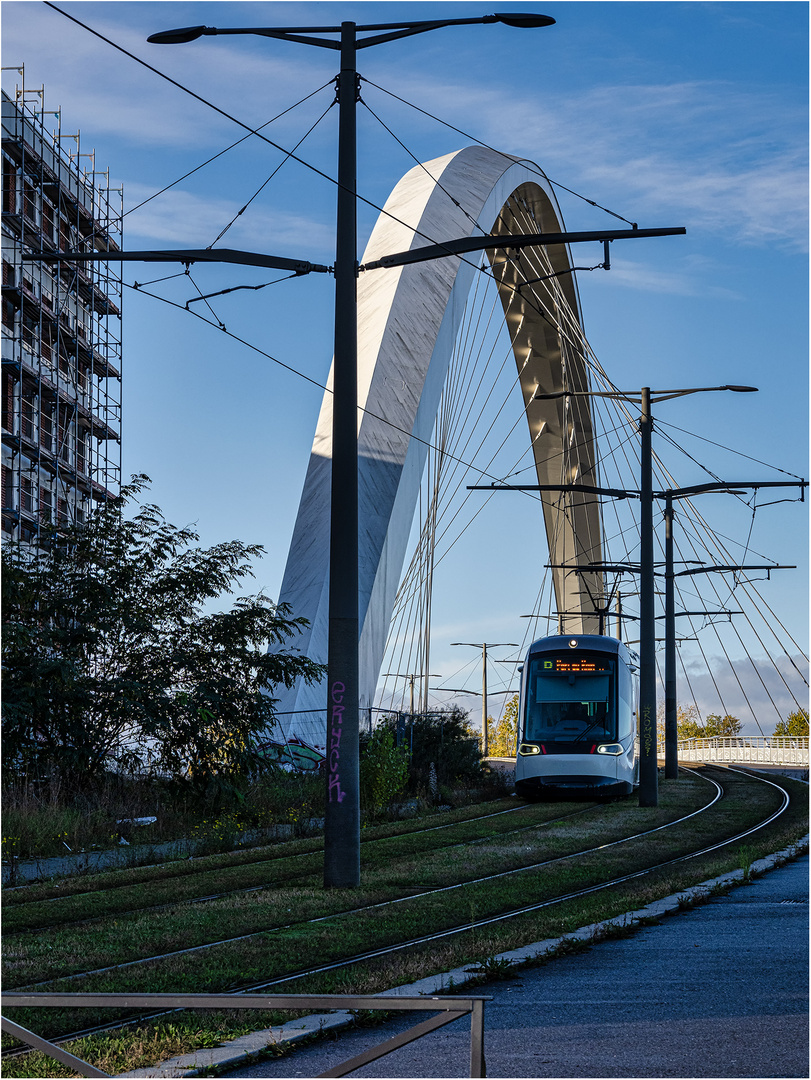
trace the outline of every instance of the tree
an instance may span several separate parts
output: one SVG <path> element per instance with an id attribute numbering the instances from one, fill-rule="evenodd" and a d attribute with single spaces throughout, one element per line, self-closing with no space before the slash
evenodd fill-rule
<path id="1" fill-rule="evenodd" d="M 136 475 L 118 496 L 97 508 L 86 523 L 37 553 L 3 551 L 3 730 L 6 772 L 46 777 L 56 772 L 88 784 L 106 769 L 146 771 L 169 776 L 202 791 L 214 784 L 226 787 L 256 764 L 255 739 L 274 722 L 273 686 L 320 678 L 323 668 L 286 647 L 274 651 L 305 625 L 262 593 L 237 599 L 228 610 L 208 614 L 204 608 L 251 574 L 250 561 L 264 549 L 235 540 L 204 549 L 197 546 L 197 533 L 169 525 L 158 507 L 137 501 L 149 478 Z M 136 512 L 124 516 L 133 501 Z"/>
<path id="2" fill-rule="evenodd" d="M 488 716 L 488 748 L 490 755 L 498 757 L 514 757 L 516 753 L 516 746 L 518 722 L 518 708 L 519 698 L 516 693 L 507 703 L 502 716 L 497 723 L 493 717 Z"/>
<path id="3" fill-rule="evenodd" d="M 742 722 L 738 719 L 730 715 L 720 716 L 711 714 L 706 717 L 705 731 L 706 737 L 734 737 L 740 734 L 742 727 Z"/>
<path id="4" fill-rule="evenodd" d="M 722 717 L 712 714 L 708 715 L 705 723 L 701 723 L 698 708 L 694 705 L 688 706 L 678 706 L 677 713 L 677 736 L 679 741 L 684 741 L 689 739 L 715 737 L 733 737 L 738 735 L 743 727 L 741 721 L 730 715 Z M 658 710 L 660 733 L 664 726 L 664 705 Z"/>
<path id="5" fill-rule="evenodd" d="M 776 726 L 773 735 L 778 737 L 782 736 L 786 737 L 793 736 L 809 736 L 809 712 L 801 708 L 789 715 L 786 720 L 779 721 Z"/>
<path id="6" fill-rule="evenodd" d="M 700 722 L 698 711 L 695 705 L 677 706 L 677 737 L 679 741 L 695 738 L 701 738 L 705 736 L 705 728 Z M 660 710 L 660 730 L 664 731 L 664 705 Z"/>

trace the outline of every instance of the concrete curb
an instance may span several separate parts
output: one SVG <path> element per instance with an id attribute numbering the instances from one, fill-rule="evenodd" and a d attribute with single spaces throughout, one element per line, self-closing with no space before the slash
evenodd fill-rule
<path id="1" fill-rule="evenodd" d="M 286 1048 L 302 1040 L 327 1031 L 339 1030 L 354 1024 L 355 1018 L 352 1013 L 344 1011 L 304 1017 L 277 1027 L 254 1032 L 216 1048 L 196 1051 L 153 1066 L 118 1075 L 129 1078 L 160 1078 L 199 1077 L 221 1072 L 257 1060 L 269 1047 Z M 555 953 L 568 943 L 578 941 L 596 943 L 609 937 L 617 926 L 631 928 L 686 909 L 706 900 L 716 892 L 726 890 L 744 882 L 745 872 L 740 869 L 727 873 L 618 917 L 589 925 L 557 938 L 543 940 L 493 957 L 495 962 L 516 967 L 541 960 L 553 958 Z M 382 992 L 378 996 L 382 999 L 395 996 L 413 997 L 443 995 L 460 989 L 469 983 L 481 981 L 483 973 L 475 968 L 458 968 Z M 809 833 L 801 841 L 751 864 L 751 877 L 757 877 L 786 863 L 809 849 Z"/>

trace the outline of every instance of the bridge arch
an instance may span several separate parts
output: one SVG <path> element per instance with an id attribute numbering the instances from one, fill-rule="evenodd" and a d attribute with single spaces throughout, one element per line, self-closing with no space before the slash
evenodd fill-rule
<path id="1" fill-rule="evenodd" d="M 360 706 L 372 706 L 427 453 L 444 382 L 476 268 L 473 261 L 451 258 L 361 273 L 358 284 L 358 374 Z M 533 400 L 535 392 L 588 389 L 576 284 L 565 244 L 545 248 L 553 274 L 544 303 L 520 286 L 525 281 L 516 261 L 502 250 L 489 255 L 518 369 L 539 483 L 595 482 L 596 446 L 588 398 Z M 552 188 L 536 166 L 479 146 L 471 146 L 414 168 L 397 184 L 374 228 L 362 260 L 365 264 L 393 252 L 466 235 L 563 231 L 563 223 Z M 327 652 L 332 393 L 324 395 L 279 598 L 311 624 L 296 646 L 316 661 L 326 662 Z M 545 496 L 543 517 L 551 563 L 602 560 L 600 505 L 592 495 Z M 584 576 L 552 570 L 557 609 L 568 613 L 568 632 L 597 633 L 597 621 L 584 594 Z M 297 685 L 279 696 L 286 732 L 301 729 L 294 715 L 325 713 L 326 687 Z M 586 575 L 586 586 L 597 596 L 601 587 L 600 574 Z M 528 537 L 527 552 L 539 550 Z"/>

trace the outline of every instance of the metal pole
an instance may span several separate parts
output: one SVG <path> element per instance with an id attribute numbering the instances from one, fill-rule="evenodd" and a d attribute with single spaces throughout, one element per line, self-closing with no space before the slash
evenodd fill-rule
<path id="1" fill-rule="evenodd" d="M 482 714 L 482 755 L 485 759 L 488 754 L 487 710 L 487 644 L 483 642 L 483 655 L 482 692 L 483 703 Z"/>
<path id="2" fill-rule="evenodd" d="M 655 643 L 653 525 L 651 414 L 650 388 L 644 387 L 641 392 L 640 428 L 641 442 L 640 527 L 640 742 L 639 805 L 645 807 L 658 806 Z"/>
<path id="3" fill-rule="evenodd" d="M 622 640 L 622 598 L 620 593 L 618 591 L 616 599 L 616 636 L 618 640 Z"/>
<path id="4" fill-rule="evenodd" d="M 669 490 L 666 495 L 665 518 L 665 556 L 666 560 L 665 611 L 665 779 L 678 779 L 677 689 L 676 675 L 675 597 L 674 580 L 673 502 L 672 494 Z"/>
<path id="5" fill-rule="evenodd" d="M 486 1069 L 484 1047 L 484 1001 L 480 999 L 472 1000 L 471 1018 L 470 1065 L 470 1076 L 477 1078 L 486 1077 Z"/>
<path id="6" fill-rule="evenodd" d="M 356 104 L 357 100 L 356 24 L 344 21 L 341 27 L 341 67 L 337 82 L 339 113 L 337 215 L 335 273 L 335 332 L 333 378 L 333 437 L 331 498 L 328 660 L 328 767 L 326 779 L 324 887 L 358 887 L 360 877 L 358 606 L 357 362 Z"/>

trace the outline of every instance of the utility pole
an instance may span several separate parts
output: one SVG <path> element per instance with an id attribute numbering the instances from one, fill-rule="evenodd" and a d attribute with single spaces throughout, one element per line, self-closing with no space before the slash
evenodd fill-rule
<path id="1" fill-rule="evenodd" d="M 640 687 L 639 725 L 640 747 L 639 786 L 639 806 L 650 807 L 658 805 L 656 688 L 654 598 L 652 473 L 652 425 L 650 388 L 644 387 L 641 392 L 640 421 L 639 426 L 641 442 L 640 475 Z"/>
<path id="2" fill-rule="evenodd" d="M 651 493 L 653 498 L 664 499 L 665 539 L 665 779 L 676 779 L 678 775 L 678 715 L 675 626 L 675 577 L 683 575 L 722 571 L 723 567 L 700 568 L 694 571 L 675 572 L 673 558 L 673 525 L 675 516 L 673 506 L 674 499 L 687 498 L 702 494 L 717 493 L 740 494 L 740 489 L 799 487 L 802 495 L 807 484 L 804 480 L 794 481 L 771 481 L 732 483 L 717 482 Z M 742 566 L 734 569 L 785 569 L 785 566 L 747 567 Z M 683 612 L 678 614 L 700 615 L 733 614 L 718 612 Z"/>
<path id="3" fill-rule="evenodd" d="M 408 674 L 392 673 L 383 673 L 383 678 L 404 678 L 409 680 L 410 688 L 410 715 L 413 717 L 415 713 L 414 707 L 415 703 L 414 697 L 415 691 L 415 681 L 419 679 L 428 678 L 441 678 L 441 675 L 433 674 L 420 674 L 414 673 Z"/>
<path id="4" fill-rule="evenodd" d="M 488 757 L 487 707 L 487 647 L 519 647 L 514 643 L 482 643 L 456 642 L 451 645 L 456 646 L 470 646 L 482 649 L 482 757 Z"/>
<path id="5" fill-rule="evenodd" d="M 348 20 L 337 26 L 220 28 L 198 25 L 151 34 L 149 43 L 173 46 L 216 35 L 253 35 L 340 52 L 340 70 L 336 83 L 339 118 L 336 235 L 336 254 L 333 268 L 299 263 L 294 273 L 333 272 L 335 277 L 332 478 L 330 524 L 329 638 L 327 664 L 327 756 L 324 887 L 355 887 L 360 883 L 358 580 L 357 371 L 357 280 L 359 272 L 481 251 L 602 241 L 606 250 L 609 241 L 685 234 L 685 228 L 601 230 L 460 238 L 392 254 L 360 268 L 357 261 L 357 196 L 356 107 L 359 95 L 356 51 L 450 26 L 498 23 L 522 30 L 554 25 L 553 17 L 527 12 L 494 14 L 468 18 L 359 25 Z M 199 250 L 128 252 L 39 252 L 24 258 L 45 262 L 98 260 L 168 262 L 225 261 L 238 264 L 281 267 L 291 262 L 256 253 Z"/>
<path id="6" fill-rule="evenodd" d="M 757 388 L 737 385 L 657 391 L 643 386 L 639 396 L 620 391 L 562 391 L 534 395 L 540 399 L 575 396 L 600 397 L 626 401 L 638 401 L 640 405 L 640 491 L 636 492 L 580 484 L 558 485 L 470 485 L 469 490 L 581 491 L 621 498 L 640 498 L 640 564 L 637 571 L 640 575 L 640 766 L 639 806 L 658 806 L 658 775 L 655 654 L 655 627 L 653 539 L 653 498 L 667 498 L 667 492 L 654 492 L 652 488 L 652 400 L 659 402 L 696 393 L 715 391 L 755 392 Z M 711 491 L 726 491 L 738 487 L 765 487 L 800 486 L 802 491 L 807 485 L 805 481 L 738 483 L 734 484 L 704 484 L 671 491 L 671 497 L 686 497 Z M 727 566 L 687 570 L 671 576 L 693 575 L 705 572 L 756 568 Z M 592 572 L 598 569 L 611 570 L 609 566 L 591 565 L 571 568 Z M 667 648 L 675 671 L 674 648 Z M 675 641 L 674 624 L 671 619 L 669 636 Z M 633 572 L 626 563 L 621 569 Z M 770 570 L 782 567 L 756 567 Z"/>

